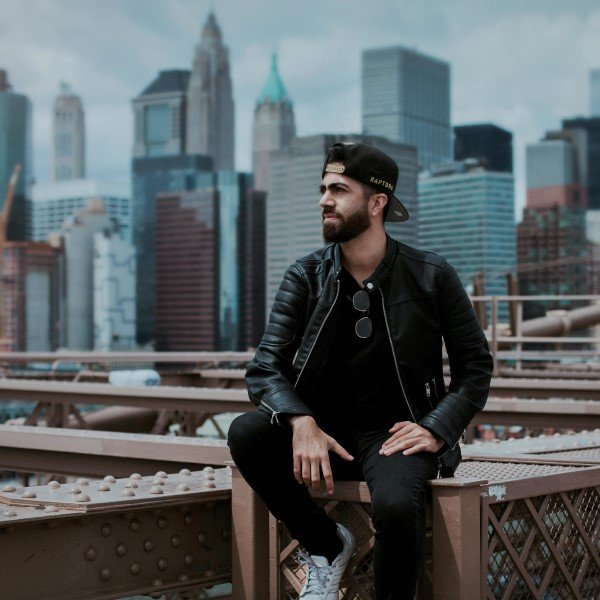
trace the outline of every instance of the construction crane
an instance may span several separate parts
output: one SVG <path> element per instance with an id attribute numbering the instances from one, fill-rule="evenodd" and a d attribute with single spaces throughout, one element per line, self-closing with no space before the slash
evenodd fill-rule
<path id="1" fill-rule="evenodd" d="M 0 342 L 4 339 L 3 323 L 4 311 L 4 299 L 3 270 L 4 249 L 7 239 L 7 232 L 10 213 L 14 198 L 14 195 L 21 169 L 21 164 L 16 164 L 13 170 L 8 186 L 3 206 L 0 215 Z"/>

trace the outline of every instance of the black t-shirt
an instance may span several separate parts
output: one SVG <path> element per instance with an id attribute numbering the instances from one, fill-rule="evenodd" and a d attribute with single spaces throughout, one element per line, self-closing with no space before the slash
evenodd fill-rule
<path id="1" fill-rule="evenodd" d="M 320 372 L 316 387 L 318 414 L 327 422 L 352 428 L 356 431 L 372 431 L 376 429 L 389 428 L 395 421 L 412 420 L 401 389 L 384 318 L 381 292 L 377 288 L 369 292 L 370 307 L 366 313 L 354 308 L 352 298 L 362 287 L 343 266 L 340 273 L 340 290 L 333 316 L 335 320 L 327 359 Z M 373 328 L 371 335 L 365 339 L 358 337 L 355 331 L 356 322 L 366 314 L 372 320 Z"/>

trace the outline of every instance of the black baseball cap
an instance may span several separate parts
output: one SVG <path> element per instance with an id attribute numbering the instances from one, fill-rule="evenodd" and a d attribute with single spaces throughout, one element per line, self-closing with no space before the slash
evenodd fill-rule
<path id="1" fill-rule="evenodd" d="M 409 217 L 408 211 L 394 194 L 399 172 L 397 164 L 391 157 L 375 147 L 363 143 L 353 142 L 335 143 L 330 149 L 323 165 L 322 177 L 328 172 L 342 174 L 381 191 L 387 195 L 390 203 L 386 218 L 386 222 L 405 222 Z M 341 148 L 343 152 L 336 149 L 334 157 L 332 154 L 336 148 Z"/>

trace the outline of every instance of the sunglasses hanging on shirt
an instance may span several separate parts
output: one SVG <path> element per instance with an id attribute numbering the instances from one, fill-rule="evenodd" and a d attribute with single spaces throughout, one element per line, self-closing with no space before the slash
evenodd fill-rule
<path id="1" fill-rule="evenodd" d="M 371 336 L 373 327 L 372 325 L 372 321 L 368 315 L 368 311 L 370 307 L 370 299 L 368 293 L 364 290 L 358 290 L 352 298 L 353 305 L 356 310 L 367 314 L 358 320 L 355 326 L 355 332 L 359 338 L 366 339 Z"/>

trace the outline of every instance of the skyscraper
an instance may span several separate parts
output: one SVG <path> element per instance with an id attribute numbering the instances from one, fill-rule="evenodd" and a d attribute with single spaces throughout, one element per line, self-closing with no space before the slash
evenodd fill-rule
<path id="1" fill-rule="evenodd" d="M 61 326 L 62 339 L 60 345 L 73 350 L 91 350 L 94 346 L 94 236 L 97 232 L 116 227 L 107 214 L 102 201 L 90 200 L 85 210 L 77 212 L 62 225 L 61 234 L 64 240 L 65 264 L 64 293 L 61 314 Z"/>
<path id="2" fill-rule="evenodd" d="M 520 293 L 528 295 L 545 294 L 582 294 L 588 291 L 588 275 L 586 233 L 586 189 L 579 179 L 581 170 L 577 168 L 577 146 L 566 139 L 547 138 L 537 143 L 528 145 L 526 150 L 527 190 L 527 201 L 522 220 L 517 229 L 519 285 Z M 539 315 L 549 308 L 561 308 L 560 302 L 541 301 L 535 303 L 525 303 L 525 316 L 529 318 Z"/>
<path id="3" fill-rule="evenodd" d="M 487 123 L 483 124 L 466 125 L 454 127 L 454 161 L 462 161 L 468 159 L 475 159 L 489 171 L 513 173 L 512 133 L 495 125 Z"/>
<path id="4" fill-rule="evenodd" d="M 131 240 L 132 218 L 131 197 L 130 186 L 119 183 L 93 179 L 78 179 L 53 182 L 36 183 L 32 187 L 32 196 L 30 204 L 28 238 L 37 241 L 47 241 L 51 233 L 58 231 L 65 220 L 71 216 L 75 211 L 85 209 L 88 199 L 98 199 L 104 202 L 108 215 L 116 220 L 120 226 L 121 235 L 124 239 Z"/>
<path id="5" fill-rule="evenodd" d="M 590 117 L 600 117 L 600 69 L 595 69 L 590 71 L 589 77 L 590 95 Z"/>
<path id="6" fill-rule="evenodd" d="M 323 163 L 328 150 L 334 143 L 348 141 L 362 142 L 376 146 L 396 160 L 399 166 L 399 177 L 395 192 L 409 212 L 410 218 L 406 223 L 386 223 L 385 228 L 392 237 L 409 244 L 416 245 L 418 216 L 416 210 L 417 156 L 415 147 L 392 142 L 380 137 L 344 134 L 346 135 L 319 135 L 293 138 L 289 148 L 273 155 L 266 214 L 267 224 L 266 309 L 268 313 L 286 267 L 295 260 L 325 245 L 322 236 L 322 214 L 318 203 Z"/>
<path id="7" fill-rule="evenodd" d="M 2 270 L 4 302 L 2 318 L 3 344 L 2 351 L 55 351 L 58 343 L 58 296 L 60 265 L 62 258 L 62 248 L 60 243 L 52 244 L 45 242 L 19 241 L 6 243 L 3 248 Z"/>
<path id="8" fill-rule="evenodd" d="M 362 54 L 362 125 L 364 134 L 382 136 L 396 142 L 417 146 L 420 169 L 429 169 L 432 164 L 446 162 L 452 159 L 450 117 L 450 67 L 448 63 L 413 50 L 399 46 L 365 50 Z"/>
<path id="9" fill-rule="evenodd" d="M 587 187 L 588 201 L 587 206 L 592 209 L 600 209 L 600 116 L 592 118 L 576 118 L 562 120 L 563 130 L 582 130 L 586 132 L 587 136 L 587 146 L 585 150 L 585 157 L 582 161 L 587 162 L 586 169 L 587 180 L 581 183 Z"/>
<path id="10" fill-rule="evenodd" d="M 246 283 L 246 274 L 250 271 L 257 274 L 257 259 L 264 259 L 264 254 L 253 257 L 253 242 L 247 239 L 248 233 L 257 233 L 256 218 L 251 213 L 260 207 L 251 206 L 242 211 L 243 204 L 252 200 L 251 179 L 247 174 L 224 171 L 200 176 L 193 191 L 180 191 L 158 195 L 156 224 L 156 315 L 157 349 L 173 351 L 180 350 L 241 350 L 248 345 L 248 332 L 252 333 L 256 328 L 251 321 L 254 314 L 249 314 L 246 299 L 255 290 Z"/>
<path id="11" fill-rule="evenodd" d="M 293 105 L 287 93 L 278 71 L 276 57 L 273 53 L 269 76 L 257 100 L 254 114 L 253 135 L 253 162 L 254 186 L 256 190 L 268 191 L 270 153 L 288 147 L 296 132 L 294 117 Z"/>
<path id="12" fill-rule="evenodd" d="M 20 164 L 22 168 L 15 192 L 7 233 L 7 240 L 24 240 L 26 236 L 26 204 L 29 199 L 30 189 L 32 178 L 32 105 L 27 96 L 13 92 L 6 71 L 0 69 L 0 207 L 3 205 L 8 183 L 16 164 Z"/>
<path id="13" fill-rule="evenodd" d="M 61 82 L 61 91 L 54 104 L 52 130 L 52 174 L 55 181 L 85 178 L 85 134 L 84 113 L 81 100 L 78 95 L 73 94 L 67 84 Z"/>
<path id="14" fill-rule="evenodd" d="M 133 229 L 133 241 L 137 253 L 136 322 L 138 344 L 152 343 L 156 339 L 155 318 L 155 276 L 156 196 L 161 193 L 195 189 L 197 174 L 206 173 L 212 178 L 213 162 L 210 157 L 202 155 L 187 155 L 185 142 L 187 93 L 190 71 L 171 70 L 163 72 L 132 101 L 134 112 L 134 143 L 132 167 Z"/>
<path id="15" fill-rule="evenodd" d="M 505 274 L 515 269 L 516 249 L 514 218 L 514 179 L 511 173 L 489 171 L 474 160 L 441 165 L 429 174 L 423 174 L 419 181 L 419 247 L 442 254 L 457 270 L 465 287 L 472 285 L 474 276 L 483 273 L 486 294 L 507 294 Z M 499 317 L 504 320 L 508 317 L 508 307 L 502 303 L 499 307 Z"/>
<path id="16" fill-rule="evenodd" d="M 188 154 L 201 154 L 213 157 L 215 170 L 234 170 L 234 106 L 231 81 L 228 48 L 223 45 L 222 35 L 213 13 L 211 11 L 202 31 L 201 42 L 196 47 L 192 70 L 187 93 L 187 133 L 186 148 Z"/>

